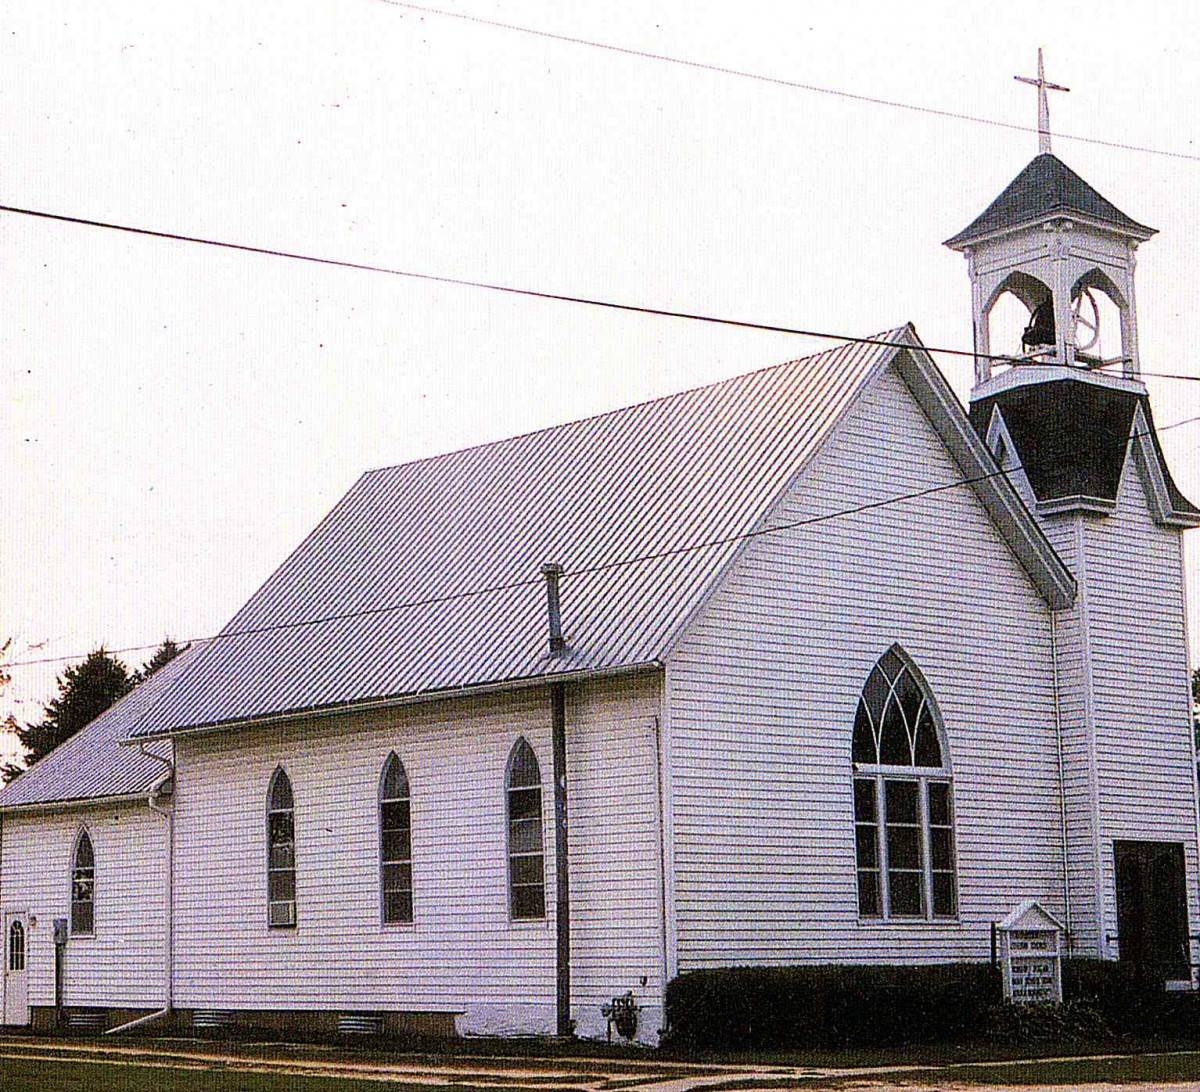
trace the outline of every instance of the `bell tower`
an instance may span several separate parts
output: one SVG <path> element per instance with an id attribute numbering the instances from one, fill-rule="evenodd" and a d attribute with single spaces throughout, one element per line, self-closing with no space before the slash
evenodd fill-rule
<path id="1" fill-rule="evenodd" d="M 1117 366 L 1123 378 L 1136 380 L 1140 372 L 1134 290 L 1135 250 L 1156 232 L 1120 211 L 1052 153 L 1047 92 L 1070 90 L 1045 79 L 1042 51 L 1038 51 L 1038 77 L 1014 77 L 1038 89 L 1039 154 L 973 222 L 945 243 L 966 255 L 972 290 L 977 396 L 985 394 L 998 365 L 1011 367 L 1050 366 L 1078 368 L 1111 374 Z M 993 346 L 990 317 L 998 301 L 1007 292 L 1017 298 L 1031 314 L 1019 346 Z M 1098 294 L 1112 303 L 1119 314 L 1120 352 L 1102 353 Z"/>
<path id="2" fill-rule="evenodd" d="M 945 244 L 966 256 L 971 289 L 976 374 L 968 411 L 974 425 L 1076 579 L 1076 601 L 1049 620 L 1062 824 L 1062 868 L 1054 901 L 1067 920 L 1073 954 L 1154 963 L 1153 974 L 1189 984 L 1200 955 L 1200 867 L 1196 757 L 1192 731 L 1182 547 L 1182 531 L 1200 525 L 1200 511 L 1176 487 L 1161 449 L 1141 371 L 1134 286 L 1135 253 L 1155 232 L 1122 212 L 1051 152 L 1047 92 L 1067 90 L 1045 80 L 1040 50 L 1037 78 L 1016 77 L 1038 89 L 1039 153 L 980 215 Z M 992 315 L 1006 293 L 1023 306 L 1028 320 L 1001 343 Z M 1151 873 L 1166 893 L 1153 905 L 1143 899 Z M 1022 310 L 1007 300 L 1010 318 Z"/>

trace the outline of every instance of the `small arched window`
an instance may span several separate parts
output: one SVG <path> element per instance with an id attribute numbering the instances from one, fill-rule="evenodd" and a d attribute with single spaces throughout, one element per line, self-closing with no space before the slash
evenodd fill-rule
<path id="1" fill-rule="evenodd" d="M 406 770 L 396 754 L 392 753 L 385 762 L 380 782 L 379 811 L 381 860 L 382 919 L 385 924 L 412 923 L 413 916 L 410 791 Z"/>
<path id="2" fill-rule="evenodd" d="M 71 902 L 70 911 L 71 933 L 75 935 L 91 935 L 94 930 L 95 862 L 92 840 L 87 830 L 83 828 L 77 838 L 73 856 L 71 886 Z"/>
<path id="3" fill-rule="evenodd" d="M 296 923 L 296 873 L 294 807 L 292 787 L 285 771 L 279 766 L 272 776 L 268 793 L 267 835 L 268 839 L 268 926 L 273 927 L 294 927 Z"/>
<path id="4" fill-rule="evenodd" d="M 926 683 L 898 645 L 887 651 L 870 672 L 859 700 L 854 726 L 852 754 L 859 912 L 863 918 L 952 918 L 957 912 L 950 771 L 944 760 L 940 715 Z"/>
<path id="5" fill-rule="evenodd" d="M 25 930 L 22 921 L 14 918 L 10 925 L 8 941 L 8 969 L 12 972 L 25 971 Z"/>
<path id="6" fill-rule="evenodd" d="M 509 900 L 511 918 L 516 919 L 539 919 L 545 917 L 545 895 L 541 780 L 539 763 L 530 744 L 522 736 L 514 745 L 509 757 L 506 775 Z"/>

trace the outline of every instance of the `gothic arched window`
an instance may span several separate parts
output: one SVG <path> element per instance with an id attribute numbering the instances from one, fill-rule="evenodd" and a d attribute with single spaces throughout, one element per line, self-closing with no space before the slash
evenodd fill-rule
<path id="1" fill-rule="evenodd" d="M 80 831 L 75 844 L 72 865 L 70 917 L 71 933 L 75 935 L 90 935 L 94 932 L 95 859 L 92 841 L 86 828 Z"/>
<path id="2" fill-rule="evenodd" d="M 8 969 L 12 972 L 20 972 L 25 970 L 25 930 L 21 919 L 14 919 L 11 923 L 9 931 L 9 941 L 8 945 L 9 953 Z"/>
<path id="3" fill-rule="evenodd" d="M 385 763 L 380 782 L 379 801 L 382 919 L 385 924 L 411 923 L 413 919 L 413 902 L 410 797 L 408 778 L 404 767 L 396 754 L 391 753 Z"/>
<path id="4" fill-rule="evenodd" d="M 291 784 L 283 767 L 278 767 L 272 776 L 268 792 L 267 834 L 268 850 L 267 872 L 268 880 L 268 926 L 273 927 L 294 927 L 296 923 L 296 873 L 294 803 Z"/>
<path id="5" fill-rule="evenodd" d="M 854 725 L 852 753 L 859 912 L 863 918 L 920 919 L 953 917 L 957 912 L 951 782 L 936 702 L 918 671 L 897 645 L 883 655 L 868 676 L 859 701 Z"/>
<path id="6" fill-rule="evenodd" d="M 545 917 L 545 896 L 541 780 L 539 763 L 530 744 L 522 736 L 514 745 L 509 757 L 506 774 L 509 900 L 511 918 L 516 919 L 539 919 Z"/>

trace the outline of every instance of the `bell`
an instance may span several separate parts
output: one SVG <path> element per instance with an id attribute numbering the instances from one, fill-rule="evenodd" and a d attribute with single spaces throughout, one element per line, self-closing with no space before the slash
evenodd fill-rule
<path id="1" fill-rule="evenodd" d="M 1026 348 L 1038 348 L 1056 345 L 1056 335 L 1053 302 L 1051 297 L 1047 296 L 1033 311 L 1028 325 L 1022 335 L 1022 345 Z"/>

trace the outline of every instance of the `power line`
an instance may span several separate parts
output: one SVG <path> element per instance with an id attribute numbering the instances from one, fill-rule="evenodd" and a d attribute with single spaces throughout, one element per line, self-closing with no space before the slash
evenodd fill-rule
<path id="1" fill-rule="evenodd" d="M 563 34 L 449 10 L 397 0 L 379 0 L 391 6 L 570 44 L 595 48 L 623 55 L 661 62 L 854 101 L 1014 131 L 1038 133 L 1038 128 L 965 113 L 878 97 L 776 77 L 720 65 Z M 1073 134 L 1055 132 L 1054 137 L 1108 148 L 1200 162 L 1200 155 Z"/>
<path id="2" fill-rule="evenodd" d="M 1012 466 L 823 514 L 649 553 L 564 571 L 561 578 L 590 575 L 727 545 L 830 521 L 955 489 L 1025 470 L 1024 463 Z M 277 623 L 179 640 L 178 644 L 198 644 L 233 638 L 290 630 L 463 600 L 543 584 L 540 576 L 447 594 L 352 611 L 323 615 L 291 622 Z M 87 658 L 89 652 L 20 661 L 0 662 L 0 669 L 58 663 Z M 105 649 L 112 655 L 158 649 L 160 643 Z M 1158 433 L 1200 422 L 1198 415 L 1157 428 Z M 1113 445 L 1125 448 L 1134 439 L 1155 434 L 1136 431 Z"/>
<path id="3" fill-rule="evenodd" d="M 137 226 L 9 205 L 0 205 L 0 211 L 43 220 L 113 231 L 138 236 L 213 247 L 219 249 L 298 261 L 321 265 L 496 292 L 521 297 L 589 306 L 624 312 L 826 340 L 883 347 L 912 348 L 907 342 L 736 319 L 706 314 L 526 288 L 511 285 L 308 254 L 301 252 Z M 927 352 L 1020 365 L 1028 364 L 1027 358 L 1006 354 L 982 353 L 969 350 L 924 345 L 920 347 Z M 1200 381 L 1200 375 L 1146 372 L 1139 373 L 1147 377 L 1194 381 Z"/>

